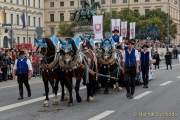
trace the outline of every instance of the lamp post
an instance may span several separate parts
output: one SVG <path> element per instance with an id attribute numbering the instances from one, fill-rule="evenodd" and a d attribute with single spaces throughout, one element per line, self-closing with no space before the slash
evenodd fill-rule
<path id="1" fill-rule="evenodd" d="M 168 26 L 167 30 L 168 28 L 167 32 L 167 36 L 169 46 L 170 45 L 170 41 L 171 43 L 170 38 L 170 1 L 168 0 L 168 16 L 167 20 L 168 24 L 167 22 Z"/>

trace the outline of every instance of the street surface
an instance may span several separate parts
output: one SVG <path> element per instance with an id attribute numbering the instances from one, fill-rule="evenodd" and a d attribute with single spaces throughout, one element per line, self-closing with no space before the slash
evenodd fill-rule
<path id="1" fill-rule="evenodd" d="M 160 70 L 155 71 L 156 79 L 149 83 L 149 89 L 145 89 L 141 86 L 137 86 L 135 94 L 134 99 L 130 100 L 126 98 L 126 94 L 125 90 L 120 92 L 111 91 L 109 95 L 104 95 L 103 92 L 97 94 L 94 101 L 90 103 L 86 102 L 86 90 L 84 86 L 81 87 L 80 93 L 83 99 L 83 103 L 77 103 L 74 96 L 74 105 L 70 107 L 67 106 L 67 102 L 61 102 L 59 105 L 55 106 L 52 105 L 52 97 L 48 108 L 44 108 L 43 105 L 44 95 L 43 97 L 44 89 L 41 78 L 34 78 L 30 80 L 32 93 L 32 97 L 27 99 L 26 94 L 26 89 L 24 89 L 24 101 L 17 101 L 18 95 L 18 87 L 16 81 L 12 81 L 4 82 L 0 83 L 0 120 L 180 120 L 180 64 L 174 61 L 173 70 L 166 70 L 164 63 L 161 65 Z M 50 87 L 50 93 L 52 91 Z"/>

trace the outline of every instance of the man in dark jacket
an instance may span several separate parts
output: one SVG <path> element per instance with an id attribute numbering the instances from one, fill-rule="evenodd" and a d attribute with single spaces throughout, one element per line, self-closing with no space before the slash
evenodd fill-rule
<path id="1" fill-rule="evenodd" d="M 160 57 L 159 54 L 156 50 L 153 56 L 153 59 L 155 59 L 155 64 L 154 62 L 155 69 L 155 71 L 157 67 L 159 70 L 159 66 L 161 59 L 160 61 Z"/>
<path id="2" fill-rule="evenodd" d="M 132 99 L 135 92 L 135 78 L 137 73 L 139 73 L 139 62 L 140 60 L 138 51 L 134 48 L 135 41 L 129 40 L 128 44 L 128 48 L 126 49 L 125 50 L 123 54 L 123 62 L 124 70 L 123 70 L 125 77 L 125 81 L 127 93 L 126 97 L 129 99 Z"/>
<path id="3" fill-rule="evenodd" d="M 167 49 L 167 51 L 165 55 L 165 60 L 167 68 L 168 71 L 168 67 L 169 65 L 171 70 L 172 68 L 172 56 L 171 52 Z"/>
<path id="4" fill-rule="evenodd" d="M 149 68 L 151 68 L 151 60 L 152 60 L 150 52 L 148 51 L 148 47 L 149 46 L 145 45 L 141 48 L 143 49 L 141 53 L 140 60 L 142 74 L 143 82 L 144 85 L 143 88 L 148 88 L 148 83 L 149 77 L 148 79 L 149 75 Z"/>

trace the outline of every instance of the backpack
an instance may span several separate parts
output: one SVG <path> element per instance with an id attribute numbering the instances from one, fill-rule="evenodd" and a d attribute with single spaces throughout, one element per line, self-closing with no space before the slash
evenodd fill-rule
<path id="1" fill-rule="evenodd" d="M 17 62 L 17 68 L 16 73 L 17 75 L 28 74 L 28 72 L 29 68 L 28 70 L 27 58 L 22 58 L 24 59 L 18 59 Z"/>

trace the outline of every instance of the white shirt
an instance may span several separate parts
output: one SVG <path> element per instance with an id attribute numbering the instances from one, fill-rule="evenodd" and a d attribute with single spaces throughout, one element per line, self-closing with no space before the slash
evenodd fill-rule
<path id="1" fill-rule="evenodd" d="M 138 50 L 135 49 L 135 53 L 136 61 L 140 61 L 140 55 L 138 51 Z M 123 57 L 123 62 L 125 62 L 125 49 L 122 55 Z M 131 50 L 131 52 L 132 52 L 132 51 Z"/>
<path id="2" fill-rule="evenodd" d="M 28 58 L 27 60 L 28 70 L 31 70 L 32 72 L 32 69 L 33 71 L 31 62 Z M 17 58 L 15 61 L 14 68 L 12 69 L 16 70 L 17 68 L 17 60 L 18 62 Z M 23 60 L 22 58 L 21 61 Z"/>

